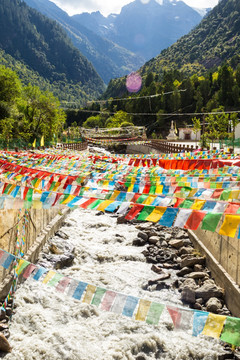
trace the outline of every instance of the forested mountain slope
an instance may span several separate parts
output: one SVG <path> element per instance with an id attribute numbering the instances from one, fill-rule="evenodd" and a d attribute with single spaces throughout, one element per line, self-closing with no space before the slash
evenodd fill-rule
<path id="1" fill-rule="evenodd" d="M 1 25 L 0 38 L 0 47 L 4 52 L 25 65 L 43 78 L 48 83 L 56 85 L 58 84 L 64 86 L 67 84 L 73 86 L 79 86 L 87 94 L 94 97 L 100 94 L 103 90 L 103 82 L 90 62 L 76 49 L 60 26 L 54 21 L 49 19 L 19 0 L 1 0 L 0 5 L 0 21 Z"/>
<path id="2" fill-rule="evenodd" d="M 144 62 L 144 59 L 130 51 L 101 36 L 100 32 L 95 32 L 82 25 L 71 17 L 52 2 L 48 0 L 24 0 L 28 5 L 36 9 L 46 16 L 55 20 L 64 28 L 74 44 L 80 51 L 93 65 L 100 76 L 101 76 L 105 83 L 109 83 L 110 79 L 122 76 L 129 73 L 134 70 L 138 69 Z"/>
<path id="3" fill-rule="evenodd" d="M 160 55 L 153 59 L 144 66 L 142 72 L 151 71 L 161 73 L 164 69 L 177 68 L 189 73 L 196 71 L 200 72 L 218 66 L 224 61 L 229 61 L 234 68 L 238 64 L 240 57 L 240 0 L 221 0 L 217 6 L 204 18 L 198 26 L 187 35 L 183 37 L 167 49 L 162 51 Z"/>

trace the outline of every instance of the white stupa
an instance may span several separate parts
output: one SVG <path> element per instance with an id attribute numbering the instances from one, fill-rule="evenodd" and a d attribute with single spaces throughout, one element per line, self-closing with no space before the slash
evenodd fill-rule
<path id="1" fill-rule="evenodd" d="M 176 130 L 174 129 L 173 120 L 171 122 L 171 126 L 169 134 L 167 137 L 167 140 L 177 140 L 178 138 L 176 134 Z"/>

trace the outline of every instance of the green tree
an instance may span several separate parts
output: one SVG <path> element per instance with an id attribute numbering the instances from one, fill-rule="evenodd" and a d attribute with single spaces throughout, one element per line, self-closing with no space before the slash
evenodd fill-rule
<path id="1" fill-rule="evenodd" d="M 39 139 L 43 135 L 45 139 L 52 140 L 54 134 L 58 134 L 62 129 L 65 122 L 66 116 L 64 112 L 60 107 L 60 102 L 52 93 L 48 91 L 42 92 L 38 87 L 29 85 L 23 89 L 23 98 L 18 102 L 18 107 L 20 111 L 23 115 L 23 117 L 19 124 L 19 131 L 20 135 L 31 142 L 35 139 Z"/>

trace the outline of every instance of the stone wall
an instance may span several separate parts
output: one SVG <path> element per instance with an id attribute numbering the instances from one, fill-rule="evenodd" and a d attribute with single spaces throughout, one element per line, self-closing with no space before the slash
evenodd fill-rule
<path id="1" fill-rule="evenodd" d="M 217 232 L 214 233 L 200 229 L 194 232 L 189 231 L 190 235 L 195 247 L 201 254 L 206 256 L 206 263 L 211 272 L 211 276 L 214 278 L 215 282 L 225 290 L 225 300 L 228 307 L 234 316 L 240 317 L 240 309 L 239 305 L 240 301 L 240 242 L 236 235 L 234 238 L 219 235 Z"/>
<path id="2" fill-rule="evenodd" d="M 145 145 L 127 145 L 126 152 L 128 154 L 151 154 L 149 153 L 157 154 L 160 152 L 152 147 Z"/>
<path id="3" fill-rule="evenodd" d="M 27 216 L 28 220 L 25 229 L 26 234 L 25 239 L 25 244 L 23 248 L 24 258 L 29 261 L 35 262 L 44 244 L 49 237 L 53 236 L 55 231 L 57 231 L 65 217 L 70 210 L 69 208 L 52 208 L 48 210 L 38 210 L 32 209 Z M 21 235 L 22 226 L 23 224 L 24 210 L 0 210 L 0 248 L 10 253 L 14 254 L 16 250 L 17 236 L 17 227 L 19 227 L 19 232 Z M 6 270 L 0 266 L 0 294 L 1 298 L 6 296 L 11 282 L 11 269 Z"/>

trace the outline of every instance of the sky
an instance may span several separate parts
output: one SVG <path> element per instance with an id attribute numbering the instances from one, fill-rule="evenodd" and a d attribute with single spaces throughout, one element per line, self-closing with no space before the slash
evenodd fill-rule
<path id="1" fill-rule="evenodd" d="M 89 12 L 100 11 L 104 16 L 108 16 L 111 13 L 120 13 L 122 7 L 127 4 L 134 0 L 51 0 L 70 15 L 79 14 L 83 12 Z M 186 4 L 192 7 L 199 8 L 206 8 L 213 7 L 218 4 L 218 0 L 183 0 Z M 150 0 L 140 0 L 144 3 L 148 2 Z M 155 0 L 160 2 L 163 0 Z"/>

